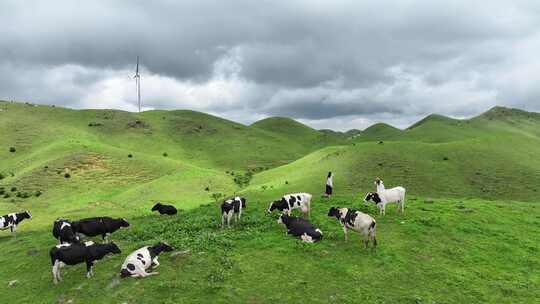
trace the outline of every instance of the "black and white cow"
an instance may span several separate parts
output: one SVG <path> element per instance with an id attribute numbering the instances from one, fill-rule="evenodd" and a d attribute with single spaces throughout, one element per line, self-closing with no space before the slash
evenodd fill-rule
<path id="1" fill-rule="evenodd" d="M 283 224 L 287 227 L 287 234 L 297 237 L 301 238 L 303 242 L 311 243 L 316 242 L 321 240 L 323 235 L 322 231 L 307 220 L 302 218 L 296 217 L 292 217 L 284 213 L 279 216 L 278 223 Z"/>
<path id="2" fill-rule="evenodd" d="M 101 235 L 103 240 L 107 241 L 109 235 L 123 227 L 130 227 L 129 223 L 124 219 L 114 219 L 110 217 L 95 217 L 93 218 L 88 218 L 77 221 L 72 222 L 72 226 L 75 233 L 84 235 L 92 237 L 96 236 Z"/>
<path id="3" fill-rule="evenodd" d="M 177 214 L 177 210 L 174 206 L 170 205 L 166 205 L 162 204 L 159 202 L 157 202 L 153 207 L 151 210 L 152 211 L 158 211 L 161 215 L 165 214 L 169 215 L 173 215 Z"/>
<path id="4" fill-rule="evenodd" d="M 385 189 L 379 192 L 371 192 L 367 193 L 364 199 L 365 202 L 372 201 L 374 202 L 379 210 L 379 215 L 385 215 L 385 205 L 392 203 L 396 203 L 398 207 L 397 211 L 399 212 L 401 209 L 401 213 L 404 213 L 405 199 L 406 189 L 402 187 L 396 187 L 389 189 Z"/>
<path id="5" fill-rule="evenodd" d="M 224 227 L 226 221 L 228 227 L 230 226 L 230 222 L 234 215 L 236 215 L 236 222 L 240 221 L 243 209 L 246 208 L 246 199 L 238 196 L 231 199 L 228 199 L 223 202 L 221 206 L 221 213 L 222 227 Z"/>
<path id="6" fill-rule="evenodd" d="M 92 242 L 86 242 L 84 243 L 62 244 L 54 246 L 50 251 L 50 256 L 52 265 L 53 283 L 56 284 L 61 280 L 60 269 L 66 265 L 76 265 L 85 262 L 87 269 L 87 278 L 93 277 L 93 267 L 96 261 L 100 260 L 108 254 L 118 254 L 122 252 L 114 242 L 103 244 L 96 244 Z"/>
<path id="7" fill-rule="evenodd" d="M 72 225 L 70 221 L 66 219 L 58 219 L 54 221 L 52 233 L 55 238 L 58 239 L 60 244 L 79 243 L 79 238 L 73 230 Z"/>
<path id="8" fill-rule="evenodd" d="M 288 194 L 284 195 L 281 199 L 271 202 L 269 207 L 268 212 L 271 212 L 276 209 L 280 211 L 283 214 L 291 215 L 291 211 L 294 209 L 299 209 L 304 215 L 306 214 L 310 217 L 310 208 L 312 195 L 308 193 L 294 193 L 292 194 Z"/>
<path id="9" fill-rule="evenodd" d="M 121 277 L 145 277 L 160 274 L 157 272 L 147 272 L 148 269 L 152 268 L 156 268 L 160 265 L 158 261 L 159 254 L 162 252 L 169 252 L 173 250 L 173 248 L 164 242 L 161 242 L 153 246 L 146 246 L 139 249 L 135 251 L 128 255 L 123 264 L 121 268 Z"/>
<path id="10" fill-rule="evenodd" d="M 18 213 L 11 213 L 0 217 L 0 230 L 3 230 L 10 229 L 14 237 L 15 235 L 16 237 L 16 231 L 17 225 L 25 219 L 31 219 L 32 217 L 30 212 L 26 210 L 26 211 Z"/>
<path id="11" fill-rule="evenodd" d="M 364 242 L 366 249 L 368 246 L 369 240 L 373 240 L 373 245 L 374 249 L 377 245 L 376 234 L 376 221 L 370 216 L 366 214 L 356 210 L 347 208 L 331 207 L 328 212 L 328 216 L 332 217 L 336 217 L 339 221 L 343 228 L 344 233 L 346 242 L 348 239 L 348 230 L 351 229 L 362 234 L 364 238 Z"/>

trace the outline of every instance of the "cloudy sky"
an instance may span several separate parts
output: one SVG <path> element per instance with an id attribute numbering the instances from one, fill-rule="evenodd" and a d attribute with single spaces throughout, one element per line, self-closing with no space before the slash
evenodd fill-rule
<path id="1" fill-rule="evenodd" d="M 316 0 L 294 1 L 235 0 L 221 1 L 192 0 L 178 1 L 35 1 L 1 0 L 0 5 L 0 99 L 20 100 L 78 108 L 111 108 L 136 111 L 134 72 L 136 56 L 141 56 L 142 99 L 145 109 L 191 109 L 207 112 L 247 124 L 267 116 L 289 116 L 314 127 L 341 130 L 366 127 L 375 122 L 383 121 L 403 128 L 431 112 L 457 117 L 468 117 L 482 112 L 495 105 L 502 105 L 540 112 L 540 1 L 473 1 L 364 1 Z"/>

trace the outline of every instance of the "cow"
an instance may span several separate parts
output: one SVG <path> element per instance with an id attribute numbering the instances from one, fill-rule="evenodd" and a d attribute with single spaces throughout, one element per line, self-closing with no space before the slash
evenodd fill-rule
<path id="1" fill-rule="evenodd" d="M 302 218 L 296 217 L 292 217 L 284 213 L 278 218 L 278 224 L 284 224 L 287 228 L 287 234 L 297 237 L 301 238 L 303 242 L 309 243 L 313 243 L 321 240 L 323 235 L 322 231 L 316 227 L 307 220 Z"/>
<path id="2" fill-rule="evenodd" d="M 25 211 L 18 213 L 11 213 L 0 217 L 0 230 L 5 230 L 9 228 L 11 231 L 13 236 L 16 237 L 16 229 L 19 223 L 20 223 L 25 219 L 31 219 L 32 217 L 31 213 L 29 211 L 25 210 Z"/>
<path id="3" fill-rule="evenodd" d="M 166 205 L 162 204 L 159 202 L 157 202 L 153 207 L 151 210 L 152 211 L 158 211 L 162 216 L 163 214 L 170 215 L 175 215 L 177 214 L 177 210 L 174 206 L 170 205 Z"/>
<path id="4" fill-rule="evenodd" d="M 221 213 L 222 227 L 224 227 L 226 220 L 227 226 L 230 226 L 230 222 L 234 215 L 236 215 L 236 222 L 240 221 L 243 209 L 246 208 L 246 199 L 238 196 L 231 199 L 228 199 L 223 202 L 221 206 Z"/>
<path id="5" fill-rule="evenodd" d="M 401 213 L 404 213 L 405 197 L 406 192 L 405 188 L 401 187 L 395 187 L 390 189 L 386 189 L 380 192 L 368 192 L 363 200 L 366 202 L 373 201 L 376 205 L 378 207 L 380 215 L 385 215 L 385 206 L 390 203 L 397 203 L 398 209 L 397 208 L 398 213 L 401 209 Z"/>
<path id="6" fill-rule="evenodd" d="M 54 221 L 52 233 L 55 238 L 58 239 L 60 245 L 61 244 L 78 243 L 80 240 L 74 231 L 72 225 L 70 221 L 66 219 L 58 219 Z"/>
<path id="7" fill-rule="evenodd" d="M 162 252 L 169 252 L 174 249 L 166 243 L 161 242 L 153 246 L 146 246 L 139 249 L 129 254 L 122 265 L 120 274 L 122 278 L 128 277 L 132 277 L 136 278 L 138 277 L 143 278 L 148 276 L 157 275 L 160 273 L 156 272 L 146 272 L 151 268 L 155 269 L 160 265 L 158 261 L 159 254 Z"/>
<path id="8" fill-rule="evenodd" d="M 364 243 L 367 250 L 370 239 L 373 241 L 373 248 L 377 247 L 376 232 L 376 221 L 370 216 L 366 214 L 359 211 L 353 209 L 336 207 L 330 207 L 328 214 L 329 217 L 336 217 L 340 223 L 342 225 L 345 237 L 345 241 L 348 241 L 348 229 L 358 232 L 362 234 L 364 238 Z"/>
<path id="9" fill-rule="evenodd" d="M 75 233 L 80 234 L 91 237 L 101 235 L 103 240 L 106 241 L 108 240 L 108 236 L 112 233 L 123 227 L 130 227 L 129 223 L 124 219 L 113 219 L 110 217 L 95 217 L 93 218 L 87 218 L 72 222 L 72 226 Z"/>
<path id="10" fill-rule="evenodd" d="M 284 195 L 281 199 L 271 202 L 267 212 L 271 212 L 276 209 L 280 211 L 282 214 L 286 214 L 290 216 L 293 209 L 299 209 L 304 215 L 307 214 L 310 218 L 310 208 L 312 195 L 308 193 L 295 193 L 289 194 Z"/>
<path id="11" fill-rule="evenodd" d="M 119 254 L 122 252 L 114 242 L 103 244 L 96 244 L 92 242 L 86 242 L 84 243 L 62 244 L 54 246 L 50 251 L 50 255 L 52 266 L 53 283 L 56 284 L 61 280 L 60 269 L 66 265 L 76 265 L 85 262 L 87 269 L 87 278 L 93 277 L 93 267 L 96 262 L 108 254 Z"/>

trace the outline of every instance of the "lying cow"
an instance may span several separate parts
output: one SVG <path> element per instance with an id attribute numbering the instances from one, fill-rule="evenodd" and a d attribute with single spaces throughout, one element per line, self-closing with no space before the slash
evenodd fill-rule
<path id="1" fill-rule="evenodd" d="M 58 219 L 54 221 L 52 233 L 55 238 L 58 239 L 60 244 L 79 243 L 79 238 L 74 231 L 72 225 L 70 221 L 66 219 Z"/>
<path id="2" fill-rule="evenodd" d="M 331 207 L 328 212 L 328 216 L 332 217 L 336 217 L 339 221 L 343 228 L 344 233 L 345 237 L 345 241 L 348 241 L 348 230 L 351 229 L 362 234 L 364 238 L 364 242 L 366 249 L 368 246 L 369 240 L 373 240 L 373 245 L 374 249 L 377 245 L 376 234 L 376 221 L 370 216 L 366 214 L 356 210 L 347 208 Z"/>
<path id="3" fill-rule="evenodd" d="M 243 209 L 246 208 L 246 199 L 242 197 L 234 197 L 236 198 L 226 200 L 222 203 L 221 208 L 221 213 L 222 227 L 224 227 L 226 220 L 227 226 L 230 226 L 230 222 L 234 215 L 236 215 L 236 222 L 240 221 Z"/>
<path id="4" fill-rule="evenodd" d="M 158 261 L 159 254 L 162 252 L 169 252 L 173 250 L 173 248 L 164 242 L 161 242 L 153 246 L 146 246 L 139 249 L 130 254 L 125 260 L 121 268 L 121 278 L 130 277 L 145 277 L 160 274 L 157 272 L 147 272 L 148 269 L 157 267 L 160 265 Z"/>
<path id="5" fill-rule="evenodd" d="M 311 243 L 319 241 L 322 239 L 322 231 L 318 228 L 317 228 L 307 220 L 302 218 L 296 217 L 292 217 L 286 214 L 281 214 L 278 220 L 278 224 L 284 224 L 287 228 L 287 233 L 296 237 L 300 237 L 304 242 Z"/>
<path id="6" fill-rule="evenodd" d="M 96 261 L 100 260 L 109 253 L 118 254 L 122 252 L 115 243 L 112 242 L 107 244 L 95 244 L 91 242 L 66 244 L 57 245 L 50 250 L 50 256 L 52 265 L 53 283 L 56 284 L 61 280 L 60 269 L 66 265 L 76 265 L 85 262 L 87 269 L 87 278 L 93 277 L 93 267 Z"/>
<path id="7" fill-rule="evenodd" d="M 109 235 L 123 227 L 129 227 L 129 223 L 124 219 L 113 219 L 110 217 L 96 217 L 92 218 L 88 218 L 77 221 L 72 222 L 72 226 L 75 233 L 80 234 L 91 237 L 101 235 L 103 240 L 107 241 Z"/>
<path id="8" fill-rule="evenodd" d="M 307 214 L 310 216 L 310 207 L 312 195 L 308 193 L 296 193 L 290 194 L 285 195 L 279 200 L 271 202 L 268 211 L 271 212 L 276 209 L 280 211 L 282 214 L 286 214 L 290 216 L 293 209 L 299 209 L 304 215 Z"/>
<path id="9" fill-rule="evenodd" d="M 170 205 L 166 205 L 162 204 L 159 202 L 157 202 L 153 207 L 151 210 L 152 211 L 158 211 L 161 215 L 165 214 L 169 215 L 173 215 L 177 214 L 177 210 L 174 206 Z"/>
<path id="10" fill-rule="evenodd" d="M 16 237 L 16 231 L 17 225 L 25 219 L 31 219 L 32 217 L 29 211 L 23 211 L 25 212 L 17 213 L 11 213 L 0 217 L 0 230 L 5 230 L 9 228 L 14 236 Z"/>

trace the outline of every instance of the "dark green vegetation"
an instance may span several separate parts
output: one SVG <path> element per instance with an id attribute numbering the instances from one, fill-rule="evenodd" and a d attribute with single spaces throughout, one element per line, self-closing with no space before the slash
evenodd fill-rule
<path id="1" fill-rule="evenodd" d="M 540 297 L 540 211 L 540 114 L 497 107 L 475 118 L 460 121 L 434 114 L 403 131 L 381 123 L 364 130 L 347 132 L 318 131 L 286 118 L 271 118 L 246 126 L 205 114 L 188 111 L 149 111 L 140 114 L 109 110 L 72 110 L 55 107 L 0 102 L 0 214 L 29 208 L 35 219 L 21 223 L 17 239 L 12 239 L 8 231 L 0 231 L 1 267 L 0 290 L 4 298 L 17 298 L 22 302 L 52 303 L 72 300 L 76 303 L 170 303 L 185 302 L 298 303 L 310 298 L 313 303 L 476 303 L 531 303 Z M 48 250 L 56 243 L 50 232 L 52 220 L 60 216 L 74 219 L 100 215 L 122 216 L 129 219 L 133 227 L 111 236 L 124 251 L 97 264 L 94 278 L 86 280 L 84 265 L 63 269 L 64 283 L 52 287 Z M 374 215 L 375 207 L 360 204 L 365 192 L 373 189 L 372 182 L 379 175 L 388 187 L 402 185 L 409 190 L 405 216 L 394 214 L 395 206 L 388 207 L 386 218 L 377 217 L 380 247 L 376 252 L 364 251 L 358 235 L 352 235 L 349 244 L 343 243 L 343 234 L 336 220 L 325 216 L 330 205 L 352 206 Z M 306 245 L 284 235 L 284 228 L 275 224 L 275 218 L 264 213 L 269 201 L 289 191 L 307 191 L 318 197 L 324 189 L 325 176 L 328 170 L 335 172 L 336 197 L 329 201 L 315 198 L 312 220 L 325 232 L 322 243 Z M 187 254 L 172 258 L 166 253 L 161 258 L 160 275 L 142 280 L 116 278 L 123 258 L 135 248 L 164 239 Z M 249 199 L 244 221 L 233 229 L 220 230 L 218 204 L 213 200 L 238 193 Z M 161 217 L 149 211 L 156 199 L 184 209 L 175 217 Z M 433 197 L 433 203 L 424 203 L 426 197 Z"/>

